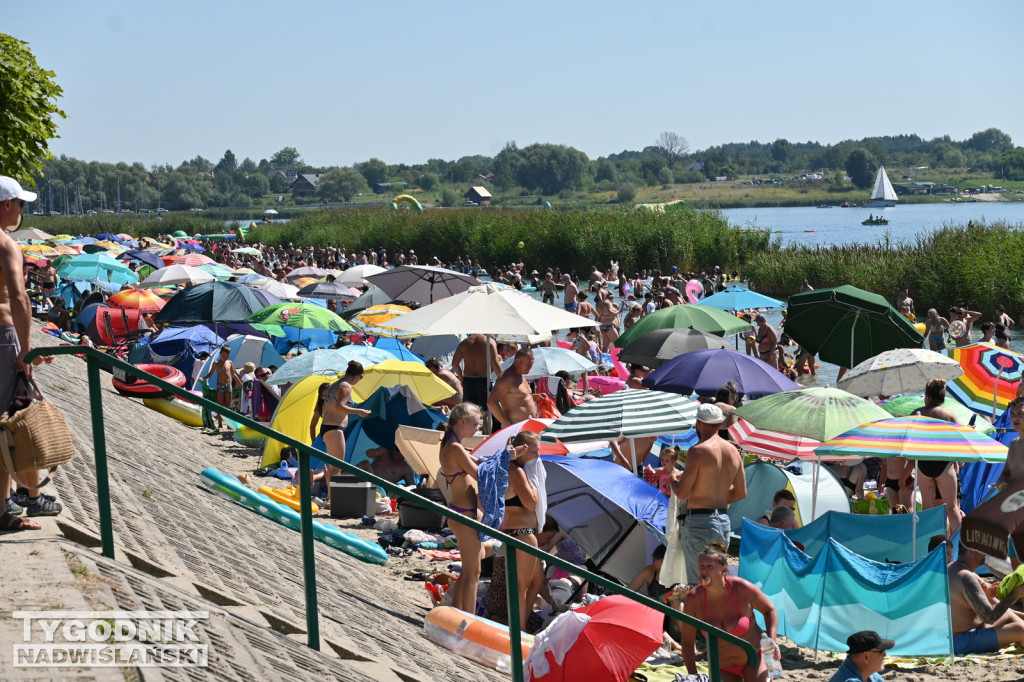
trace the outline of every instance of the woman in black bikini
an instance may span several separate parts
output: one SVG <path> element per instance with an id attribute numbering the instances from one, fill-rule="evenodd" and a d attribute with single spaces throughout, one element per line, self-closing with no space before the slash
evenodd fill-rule
<path id="1" fill-rule="evenodd" d="M 945 504 L 950 537 L 960 526 L 960 509 L 957 497 L 957 466 L 955 462 L 950 461 L 920 460 L 918 464 L 920 479 L 918 483 L 922 499 L 922 508 L 927 509 L 937 506 L 937 492 Z M 913 415 L 919 415 L 956 423 L 956 418 L 953 412 L 943 406 L 946 396 L 946 381 L 935 379 L 927 384 L 925 391 L 925 406 L 914 411 Z"/>
<path id="2" fill-rule="evenodd" d="M 477 480 L 477 463 L 462 444 L 462 440 L 476 433 L 482 421 L 480 408 L 472 403 L 464 402 L 452 408 L 447 429 L 441 441 L 440 462 L 440 471 L 447 485 L 448 508 L 460 514 L 477 519 L 477 494 L 469 479 Z M 471 613 L 476 613 L 477 586 L 480 575 L 483 550 L 478 531 L 449 519 L 448 526 L 455 533 L 462 561 L 462 571 L 454 589 L 452 607 Z"/>
<path id="3" fill-rule="evenodd" d="M 345 460 L 346 446 L 344 433 L 350 413 L 366 418 L 371 411 L 350 406 L 352 387 L 363 377 L 363 367 L 359 362 L 350 361 L 344 376 L 330 385 L 324 397 L 322 408 L 322 419 L 319 434 L 324 440 L 326 453 L 340 460 Z M 340 472 L 340 468 L 327 464 L 327 480 L 330 481 L 330 477 Z"/>
<path id="4" fill-rule="evenodd" d="M 505 513 L 501 530 L 536 548 L 537 517 L 538 493 L 526 475 L 524 467 L 528 462 L 539 457 L 539 435 L 528 431 L 522 431 L 511 439 L 510 448 L 512 455 L 508 475 L 508 486 L 505 499 Z M 518 550 L 516 556 L 520 615 L 524 624 L 530 614 L 540 589 L 540 577 L 538 559 Z"/>

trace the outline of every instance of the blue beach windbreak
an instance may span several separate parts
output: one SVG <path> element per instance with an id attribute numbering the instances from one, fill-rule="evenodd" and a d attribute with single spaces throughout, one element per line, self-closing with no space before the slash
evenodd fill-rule
<path id="1" fill-rule="evenodd" d="M 847 650 L 846 639 L 852 633 L 863 630 L 875 630 L 884 638 L 893 639 L 896 643 L 890 654 L 944 656 L 953 652 L 945 550 L 942 546 L 913 563 L 888 564 L 872 561 L 851 551 L 831 538 L 814 557 L 801 551 L 781 532 L 744 519 L 740 555 L 740 576 L 758 585 L 778 610 L 779 631 L 800 646 L 843 653 Z M 880 523 L 894 516 L 858 516 L 857 523 Z"/>

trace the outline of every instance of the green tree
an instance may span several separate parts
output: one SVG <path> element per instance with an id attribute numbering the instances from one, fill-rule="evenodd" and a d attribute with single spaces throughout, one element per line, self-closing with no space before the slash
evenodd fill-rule
<path id="1" fill-rule="evenodd" d="M 372 158 L 367 161 L 360 163 L 356 167 L 371 187 L 376 184 L 386 182 L 389 174 L 388 165 L 381 160 L 376 158 Z"/>
<path id="2" fill-rule="evenodd" d="M 273 155 L 270 159 L 269 162 L 271 168 L 284 170 L 292 168 L 297 165 L 302 163 L 301 156 L 295 147 L 284 147 Z"/>
<path id="3" fill-rule="evenodd" d="M 217 164 L 215 168 L 216 173 L 232 173 L 236 170 L 238 166 L 236 157 L 230 149 L 225 151 L 225 152 L 221 160 Z"/>
<path id="4" fill-rule="evenodd" d="M 163 189 L 165 203 L 168 208 L 175 210 L 185 210 L 191 208 L 201 208 L 207 206 L 213 197 L 214 191 L 213 183 L 207 178 L 200 175 L 196 168 L 188 164 L 184 164 L 178 169 L 168 174 Z"/>
<path id="5" fill-rule="evenodd" d="M 600 159 L 596 165 L 594 179 L 598 182 L 608 181 L 613 182 L 616 178 L 616 169 L 614 164 L 608 159 Z"/>
<path id="6" fill-rule="evenodd" d="M 876 170 L 878 163 L 874 157 L 865 149 L 854 149 L 848 156 L 845 163 L 845 169 L 855 186 L 861 189 L 865 189 L 873 185 Z"/>
<path id="7" fill-rule="evenodd" d="M 48 145 L 50 139 L 58 137 L 55 117 L 66 118 L 65 112 L 58 108 L 56 102 L 63 92 L 54 80 L 56 73 L 41 68 L 26 43 L 0 32 L 0 128 L 4 142 L 0 147 L 0 167 L 3 173 L 22 182 L 29 182 L 33 174 L 42 169 L 44 160 L 53 158 Z"/>
<path id="8" fill-rule="evenodd" d="M 329 201 L 349 201 L 360 192 L 369 190 L 364 175 L 352 168 L 334 168 L 321 176 L 316 188 L 316 196 Z"/>
<path id="9" fill-rule="evenodd" d="M 556 194 L 565 189 L 575 188 L 589 170 L 589 159 L 583 152 L 563 145 L 543 144 L 534 144 L 522 149 L 522 162 L 517 172 L 518 184 L 526 188 L 538 190 L 545 194 Z"/>
<path id="10" fill-rule="evenodd" d="M 773 141 L 771 153 L 772 159 L 782 164 L 786 164 L 792 156 L 793 148 L 790 142 L 782 137 Z"/>
<path id="11" fill-rule="evenodd" d="M 445 188 L 442 192 L 441 199 L 441 205 L 445 207 L 451 207 L 456 205 L 460 197 L 456 192 L 449 188 Z"/>
<path id="12" fill-rule="evenodd" d="M 637 192 L 636 186 L 631 183 L 620 183 L 617 193 L 617 200 L 621 203 L 627 203 L 631 202 L 635 199 Z"/>
<path id="13" fill-rule="evenodd" d="M 250 158 L 246 157 L 239 166 L 239 170 L 240 170 L 246 173 L 253 173 L 257 172 L 258 168 L 255 162 Z"/>
<path id="14" fill-rule="evenodd" d="M 522 156 L 515 141 L 508 141 L 494 159 L 491 167 L 494 174 L 494 183 L 501 189 L 510 189 L 517 184 L 518 169 L 522 162 Z"/>
<path id="15" fill-rule="evenodd" d="M 965 142 L 965 147 L 981 152 L 985 152 L 993 150 L 1000 150 L 1012 148 L 1012 140 L 1010 136 L 997 128 L 990 128 L 984 131 L 977 132 Z"/>
<path id="16" fill-rule="evenodd" d="M 438 180 L 434 174 L 430 173 L 423 173 L 418 180 L 419 187 L 426 191 L 430 191 L 437 184 Z"/>

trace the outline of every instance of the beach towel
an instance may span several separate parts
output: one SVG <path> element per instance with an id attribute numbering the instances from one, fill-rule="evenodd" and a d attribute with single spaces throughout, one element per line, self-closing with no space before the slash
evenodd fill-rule
<path id="1" fill-rule="evenodd" d="M 510 450 L 506 447 L 497 454 L 482 461 L 477 469 L 478 495 L 484 514 L 480 522 L 494 529 L 499 529 L 503 520 L 505 508 L 505 497 L 508 487 L 508 469 L 511 458 Z M 481 534 L 482 542 L 490 538 L 485 535 Z"/>
<path id="2" fill-rule="evenodd" d="M 658 581 L 663 585 L 670 586 L 689 583 L 685 565 L 685 556 L 680 537 L 680 525 L 678 519 L 680 502 L 675 494 L 669 496 L 665 533 L 666 543 L 666 551 Z"/>
<path id="3" fill-rule="evenodd" d="M 550 665 L 546 654 L 550 652 L 558 665 L 562 665 L 566 655 L 576 642 L 580 634 L 591 619 L 589 615 L 575 612 L 570 610 L 558 615 L 553 622 L 534 638 L 534 642 L 529 654 L 524 662 L 525 678 L 528 681 L 545 676 L 550 673 Z"/>
<path id="4" fill-rule="evenodd" d="M 528 480 L 537 492 L 537 504 L 535 512 L 537 519 L 537 524 L 536 528 L 537 532 L 541 532 L 545 524 L 547 508 L 546 481 L 547 476 L 546 471 L 539 457 L 528 462 L 523 468 Z"/>

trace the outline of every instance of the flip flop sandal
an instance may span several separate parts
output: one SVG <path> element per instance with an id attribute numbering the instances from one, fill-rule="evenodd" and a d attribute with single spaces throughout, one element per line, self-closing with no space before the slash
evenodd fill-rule
<path id="1" fill-rule="evenodd" d="M 3 516 L 0 516 L 0 531 L 5 532 L 16 532 L 26 530 L 37 530 L 41 528 L 39 524 L 33 521 L 17 516 L 5 513 Z"/>

